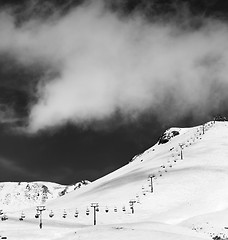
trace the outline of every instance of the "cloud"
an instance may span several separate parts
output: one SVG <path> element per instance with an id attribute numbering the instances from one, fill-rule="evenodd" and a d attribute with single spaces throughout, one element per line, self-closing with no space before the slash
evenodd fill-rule
<path id="1" fill-rule="evenodd" d="M 0 123 L 3 124 L 11 124 L 16 122 L 19 121 L 19 120 L 16 115 L 13 109 L 9 108 L 6 104 L 0 104 Z"/>
<path id="2" fill-rule="evenodd" d="M 37 87 L 37 102 L 31 103 L 27 129 L 31 132 L 62 125 L 68 122 L 78 125 L 107 119 L 118 111 L 127 118 L 139 116 L 147 111 L 157 115 L 161 120 L 181 117 L 190 112 L 196 115 L 204 115 L 227 106 L 222 104 L 227 100 L 228 80 L 228 29 L 226 24 L 217 20 L 207 19 L 202 20 L 201 26 L 197 28 L 185 28 L 172 22 L 148 21 L 138 13 L 126 17 L 120 16 L 104 7 L 101 1 L 91 2 L 87 2 L 73 9 L 65 15 L 43 20 L 39 19 L 31 19 L 16 27 L 14 16 L 5 11 L 0 13 L 0 52 L 9 54 L 22 64 L 29 68 L 32 64 L 40 64 L 49 66 L 50 70 L 59 73 L 54 75 L 50 74 L 41 79 Z"/>

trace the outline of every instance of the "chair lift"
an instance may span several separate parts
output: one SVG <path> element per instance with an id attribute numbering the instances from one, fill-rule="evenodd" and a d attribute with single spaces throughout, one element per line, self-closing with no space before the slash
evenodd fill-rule
<path id="1" fill-rule="evenodd" d="M 109 211 L 108 207 L 106 207 L 105 210 L 106 213 L 110 212 Z"/>
<path id="2" fill-rule="evenodd" d="M 122 212 L 123 210 L 125 213 L 126 209 L 124 205 L 122 208 Z"/>
<path id="3" fill-rule="evenodd" d="M 54 215 L 53 211 L 51 210 L 50 214 L 49 212 L 49 216 L 51 219 Z"/>
<path id="4" fill-rule="evenodd" d="M 86 210 L 86 215 L 89 215 L 90 211 L 89 212 L 88 206 Z"/>
<path id="5" fill-rule="evenodd" d="M 37 212 L 35 215 L 35 218 L 39 218 L 39 214 Z"/>
<path id="6" fill-rule="evenodd" d="M 64 208 L 63 218 L 66 218 L 67 214 L 65 209 Z"/>
<path id="7" fill-rule="evenodd" d="M 75 217 L 77 218 L 78 216 L 78 210 L 76 209 L 74 216 Z"/>
<path id="8" fill-rule="evenodd" d="M 8 219 L 8 218 L 5 213 L 1 218 L 2 221 L 4 221 Z"/>
<path id="9" fill-rule="evenodd" d="M 24 221 L 23 220 L 25 217 L 24 211 L 23 213 L 22 211 L 21 216 L 19 219 L 20 221 Z"/>
<path id="10" fill-rule="evenodd" d="M 114 212 L 117 212 L 117 207 L 114 207 Z"/>

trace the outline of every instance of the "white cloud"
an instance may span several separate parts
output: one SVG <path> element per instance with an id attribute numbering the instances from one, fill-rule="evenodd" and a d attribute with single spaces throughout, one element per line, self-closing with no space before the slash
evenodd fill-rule
<path id="1" fill-rule="evenodd" d="M 205 114 L 219 107 L 221 102 L 227 98 L 226 90 L 228 89 L 227 79 L 228 73 L 228 30 L 225 23 L 205 19 L 204 26 L 197 30 L 186 30 L 179 28 L 172 23 L 147 22 L 138 15 L 125 18 L 120 18 L 115 14 L 104 8 L 100 1 L 95 4 L 86 4 L 76 8 L 66 15 L 58 19 L 47 21 L 30 20 L 19 28 L 15 27 L 13 17 L 6 13 L 0 13 L 0 52 L 7 52 L 13 55 L 17 60 L 26 65 L 36 62 L 46 63 L 58 70 L 60 74 L 52 80 L 42 81 L 38 88 L 38 102 L 31 106 L 28 130 L 34 132 L 40 129 L 61 125 L 69 121 L 76 124 L 81 124 L 86 121 L 95 120 L 102 120 L 110 116 L 118 109 L 126 116 L 139 115 L 147 111 L 151 111 L 162 118 L 166 116 L 173 117 L 182 116 L 190 111 L 196 114 Z"/>

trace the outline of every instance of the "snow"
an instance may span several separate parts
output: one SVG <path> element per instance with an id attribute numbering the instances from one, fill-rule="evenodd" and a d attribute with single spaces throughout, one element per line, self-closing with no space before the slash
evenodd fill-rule
<path id="1" fill-rule="evenodd" d="M 156 144 L 140 155 L 136 156 L 132 162 L 86 186 L 54 200 L 47 202 L 46 209 L 43 213 L 43 229 L 39 229 L 39 219 L 34 218 L 36 207 L 24 208 L 25 217 L 24 221 L 18 221 L 21 211 L 11 211 L 6 213 L 10 220 L 0 222 L 0 235 L 7 235 L 9 239 L 63 239 L 98 240 L 107 239 L 111 240 L 132 239 L 149 239 L 164 240 L 179 239 L 183 240 L 210 239 L 218 235 L 224 240 L 228 235 L 228 193 L 227 189 L 228 183 L 228 127 L 226 122 L 209 122 L 204 125 L 204 135 L 202 125 L 191 128 L 173 128 L 167 131 L 178 131 L 179 135 L 172 137 L 166 144 Z M 97 220 L 97 226 L 93 226 L 93 210 L 90 203 L 99 203 L 99 212 L 96 212 Z M 153 190 L 152 194 L 148 175 L 154 175 L 153 182 Z M 135 200 L 133 215 L 129 200 Z M 54 217 L 49 219 L 50 210 L 54 212 Z M 79 213 L 76 219 L 74 215 L 76 208 Z M 85 215 L 87 207 L 90 211 L 89 215 Z M 67 214 L 66 218 L 62 217 L 65 210 Z M 121 210 L 124 205 L 127 211 Z M 117 212 L 113 211 L 116 206 Z M 107 207 L 108 213 L 104 212 Z M 183 155 L 181 160 L 181 150 Z"/>
<path id="2" fill-rule="evenodd" d="M 6 236 L 10 239 L 14 240 L 18 239 L 22 240 L 31 239 L 40 239 L 44 240 L 48 239 L 52 240 L 63 239 L 78 239 L 82 240 L 95 239 L 123 240 L 130 239 L 128 240 L 151 239 L 161 240 L 165 239 L 182 240 L 184 239 L 189 240 L 199 240 L 206 239 L 204 235 L 188 230 L 184 228 L 161 224 L 159 223 L 147 223 L 125 224 L 112 225 L 92 226 L 82 226 L 75 224 L 74 226 L 67 224 L 56 226 L 47 226 L 41 230 L 35 226 L 29 223 L 22 222 L 20 225 L 11 221 L 9 224 L 5 223 L 1 224 L 1 228 L 4 228 L 4 231 L 1 231 L 1 236 Z"/>
<path id="3" fill-rule="evenodd" d="M 80 188 L 81 187 L 90 183 L 89 181 L 85 180 L 72 185 L 63 185 L 55 183 L 38 181 L 40 182 L 4 182 L 0 183 L 0 209 L 3 209 L 5 211 L 9 210 L 13 211 L 36 205 L 44 204 L 48 201 L 59 197 L 70 192 Z"/>

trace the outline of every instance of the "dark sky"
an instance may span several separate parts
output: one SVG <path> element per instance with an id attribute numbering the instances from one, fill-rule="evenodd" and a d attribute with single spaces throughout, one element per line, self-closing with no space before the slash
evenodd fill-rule
<path id="1" fill-rule="evenodd" d="M 227 110 L 225 102 L 227 97 L 218 98 L 217 106 L 204 112 L 204 105 L 200 103 L 195 107 L 203 110 L 194 112 L 194 108 L 186 111 L 182 114 L 178 115 L 178 107 L 173 107 L 175 96 L 169 97 L 156 107 L 163 109 L 161 118 L 158 111 L 148 107 L 146 110 L 127 120 L 123 115 L 122 111 L 117 108 L 113 113 L 103 119 L 92 119 L 85 126 L 81 123 L 76 125 L 72 120 L 63 122 L 62 126 L 40 129 L 32 134 L 20 129 L 28 129 L 31 108 L 39 99 L 37 88 L 45 76 L 49 75 L 49 80 L 60 74 L 58 70 L 50 64 L 45 62 L 35 61 L 28 64 L 21 63 L 10 51 L 5 51 L 0 45 L 0 181 L 34 181 L 38 180 L 58 182 L 64 184 L 71 184 L 83 179 L 94 180 L 128 163 L 133 156 L 154 145 L 164 130 L 172 126 L 193 126 L 209 120 L 216 114 L 226 114 Z M 157 0 L 153 1 L 145 0 L 138 1 L 130 0 L 118 0 L 116 1 L 106 1 L 106 7 L 121 18 L 129 19 L 136 14 L 140 14 L 149 22 L 159 21 L 164 24 L 172 19 L 173 23 L 185 28 L 191 27 L 196 29 L 201 27 L 203 19 L 215 19 L 226 24 L 228 11 L 228 0 L 193 0 L 173 1 Z M 33 19 L 45 18 L 49 21 L 57 12 L 59 17 L 67 15 L 73 9 L 77 9 L 83 1 L 9 1 L 1 1 L 1 12 L 9 12 L 14 18 L 15 25 L 20 27 Z M 217 84 L 216 88 L 212 88 L 210 98 L 217 99 L 224 88 Z M 186 26 L 179 23 L 184 23 L 188 19 Z M 169 117 L 170 110 L 174 116 Z M 1 18 L 0 23 L 5 21 Z"/>

